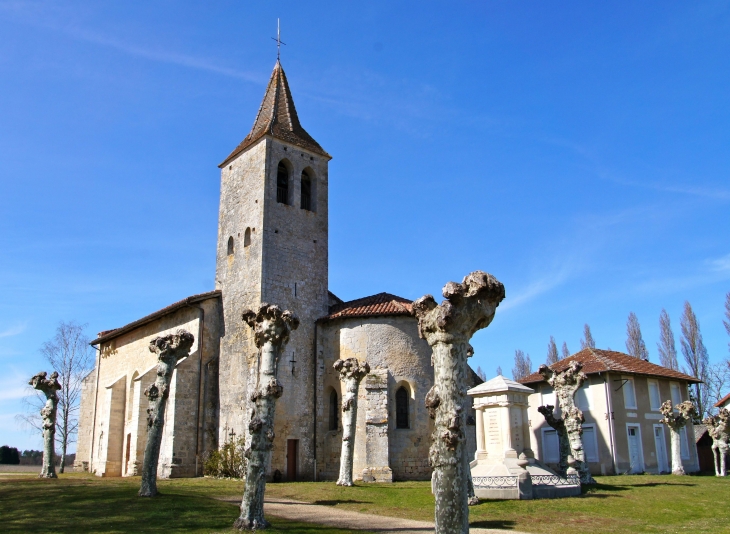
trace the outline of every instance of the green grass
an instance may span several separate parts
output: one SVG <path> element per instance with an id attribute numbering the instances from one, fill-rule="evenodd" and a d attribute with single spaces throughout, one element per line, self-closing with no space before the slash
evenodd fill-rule
<path id="1" fill-rule="evenodd" d="M 550 500 L 518 501 L 485 501 L 470 509 L 470 525 L 474 527 L 511 529 L 535 533 L 578 534 L 592 533 L 679 532 L 695 533 L 706 532 L 730 532 L 730 478 L 719 478 L 707 476 L 663 476 L 641 475 L 634 476 L 596 477 L 598 485 L 585 491 L 580 497 Z M 390 485 L 360 485 L 350 488 L 335 487 L 332 483 L 282 483 L 267 486 L 267 492 L 272 495 L 336 506 L 345 509 L 391 516 L 433 521 L 433 501 L 429 482 L 403 482 Z"/>
<path id="2" fill-rule="evenodd" d="M 230 495 L 233 489 L 238 493 L 241 483 L 200 479 L 163 481 L 158 485 L 162 495 L 152 499 L 138 498 L 139 478 L 123 479 L 105 479 L 79 474 L 66 474 L 55 480 L 40 480 L 36 478 L 3 476 L 0 480 L 0 531 L 30 533 L 79 533 L 83 532 L 108 533 L 148 533 L 177 532 L 196 533 L 233 532 L 232 525 L 239 513 L 238 507 L 213 497 L 220 494 Z M 294 522 L 269 517 L 273 527 L 267 533 L 344 534 L 352 531 Z"/>
<path id="3" fill-rule="evenodd" d="M 220 498 L 240 499 L 243 488 L 242 482 L 199 478 L 160 481 L 161 497 L 153 499 L 140 499 L 136 494 L 140 479 L 102 479 L 83 474 L 67 474 L 56 480 L 40 480 L 28 477 L 0 476 L 0 531 L 9 532 L 230 532 L 239 508 Z M 596 477 L 598 484 L 579 497 L 554 500 L 484 502 L 470 509 L 471 525 L 475 527 L 500 528 L 537 533 L 581 534 L 610 532 L 623 533 L 646 532 L 730 532 L 730 478 L 660 476 L 635 476 Z M 433 499 L 428 482 L 401 482 L 393 484 L 359 484 L 350 488 L 337 487 L 333 482 L 267 484 L 267 494 L 367 513 L 433 521 Z M 350 531 L 269 518 L 274 527 L 270 532 L 331 534 Z"/>

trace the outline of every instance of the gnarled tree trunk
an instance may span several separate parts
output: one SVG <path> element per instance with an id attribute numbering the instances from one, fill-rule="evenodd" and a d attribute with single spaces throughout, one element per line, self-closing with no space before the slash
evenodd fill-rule
<path id="1" fill-rule="evenodd" d="M 234 527 L 243 530 L 258 530 L 267 528 L 269 524 L 264 517 L 264 498 L 266 479 L 266 462 L 274 437 L 275 402 L 283 394 L 283 388 L 277 380 L 278 359 L 289 339 L 290 331 L 296 329 L 299 324 L 298 318 L 288 311 L 283 311 L 276 305 L 262 304 L 257 313 L 247 309 L 243 314 L 243 319 L 254 331 L 254 341 L 260 352 L 258 381 L 250 396 L 253 406 L 249 424 L 250 445 L 245 452 L 247 460 L 247 470 L 240 517 L 234 522 Z"/>
<path id="2" fill-rule="evenodd" d="M 667 400 L 661 405 L 660 410 L 664 417 L 660 421 L 668 426 L 670 430 L 671 442 L 672 470 L 672 474 L 677 475 L 685 475 L 681 457 L 681 442 L 680 431 L 692 417 L 695 412 L 695 408 L 693 403 L 689 401 L 682 402 L 676 406 L 677 413 L 674 412 L 673 406 L 671 400 Z"/>
<path id="3" fill-rule="evenodd" d="M 730 413 L 727 409 L 722 408 L 717 416 L 710 416 L 703 420 L 713 441 L 712 448 L 716 476 L 726 476 L 726 458 L 729 449 L 730 431 Z"/>
<path id="4" fill-rule="evenodd" d="M 361 363 L 355 358 L 349 358 L 344 360 L 340 359 L 335 362 L 333 368 L 340 373 L 340 380 L 344 382 L 345 390 L 342 400 L 342 409 L 343 415 L 342 419 L 343 429 L 340 471 L 337 485 L 348 486 L 353 486 L 353 460 L 356 426 L 359 384 L 366 375 L 371 371 L 368 362 Z"/>
<path id="5" fill-rule="evenodd" d="M 39 478 L 57 478 L 54 459 L 55 451 L 55 439 L 57 408 L 59 400 L 57 393 L 61 388 L 61 386 L 57 379 L 59 375 L 56 371 L 51 374 L 50 378 L 46 379 L 47 372 L 41 372 L 32 377 L 29 383 L 33 388 L 42 392 L 46 397 L 46 402 L 40 413 L 42 420 L 43 435 L 44 441 L 43 464 Z"/>
<path id="6" fill-rule="evenodd" d="M 544 417 L 549 426 L 556 430 L 559 442 L 559 467 L 558 471 L 561 476 L 566 477 L 568 468 L 568 458 L 571 454 L 570 442 L 563 418 L 556 418 L 553 413 L 554 411 L 554 405 L 538 406 L 538 410 Z"/>
<path id="7" fill-rule="evenodd" d="M 413 309 L 418 321 L 419 335 L 427 341 L 433 350 L 432 363 L 434 367 L 435 383 L 426 396 L 426 405 L 435 423 L 428 461 L 433 469 L 432 486 L 435 498 L 435 521 L 437 534 L 465 534 L 469 532 L 468 489 L 468 470 L 464 451 L 467 377 L 467 359 L 471 352 L 470 339 L 477 330 L 485 328 L 491 323 L 497 307 L 504 297 L 504 286 L 491 275 L 480 271 L 475 271 L 464 278 L 462 284 L 449 282 L 442 291 L 445 301 L 439 306 L 431 295 L 427 295 L 414 302 Z"/>
<path id="8" fill-rule="evenodd" d="M 138 496 L 147 497 L 153 497 L 158 494 L 156 483 L 158 465 L 164 422 L 165 411 L 172 374 L 178 361 L 188 355 L 194 341 L 194 335 L 180 328 L 175 334 L 155 338 L 149 342 L 149 351 L 157 354 L 158 360 L 156 381 L 145 389 L 144 394 L 148 398 L 147 421 L 148 431 L 143 461 L 141 485 Z"/>
<path id="9" fill-rule="evenodd" d="M 541 365 L 538 370 L 543 377 L 554 389 L 562 414 L 562 418 L 570 449 L 570 453 L 573 458 L 575 467 L 580 475 L 581 484 L 594 484 L 595 482 L 590 473 L 588 465 L 585 459 L 585 454 L 582 441 L 582 425 L 584 418 L 582 411 L 574 403 L 575 394 L 587 378 L 582 371 L 582 363 L 575 361 L 571 361 L 567 368 L 560 371 L 555 371 L 546 365 Z M 561 442 L 561 469 L 562 467 L 563 446 Z"/>

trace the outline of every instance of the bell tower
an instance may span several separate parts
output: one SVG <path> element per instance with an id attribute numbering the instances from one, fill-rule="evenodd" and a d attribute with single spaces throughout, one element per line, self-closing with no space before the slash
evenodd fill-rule
<path id="1" fill-rule="evenodd" d="M 285 391 L 277 403 L 274 447 L 272 453 L 271 470 L 279 469 L 286 477 L 311 478 L 313 474 L 314 368 L 315 321 L 328 313 L 328 163 L 331 157 L 301 126 L 283 67 L 277 60 L 251 132 L 221 164 L 221 188 L 216 269 L 216 288 L 222 290 L 224 335 L 221 340 L 219 365 L 220 417 L 219 442 L 232 431 L 242 437 L 248 424 L 247 393 L 249 381 L 254 377 L 257 352 L 248 327 L 240 317 L 245 308 L 255 309 L 263 302 L 275 304 L 296 314 L 300 321 L 279 361 L 278 377 Z M 296 451 L 296 459 L 287 458 L 287 449 Z"/>

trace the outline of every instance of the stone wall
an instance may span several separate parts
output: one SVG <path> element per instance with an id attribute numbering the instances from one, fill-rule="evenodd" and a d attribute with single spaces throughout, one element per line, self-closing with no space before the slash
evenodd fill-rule
<path id="1" fill-rule="evenodd" d="M 128 476 L 137 474 L 143 458 L 147 432 L 146 419 L 147 400 L 143 394 L 144 389 L 155 380 L 157 360 L 148 347 L 152 338 L 172 333 L 182 327 L 196 337 L 189 356 L 181 361 L 173 373 L 166 413 L 158 476 L 192 476 L 201 472 L 202 460 L 200 446 L 196 447 L 196 438 L 203 438 L 198 429 L 204 413 L 199 409 L 198 398 L 205 386 L 200 380 L 200 324 L 201 306 L 205 312 L 205 322 L 203 332 L 203 364 L 217 360 L 220 334 L 220 301 L 216 296 L 179 309 L 102 344 L 96 370 L 85 379 L 82 395 L 79 430 L 80 440 L 75 465 L 82 469 L 86 461 L 90 470 L 100 476 Z M 217 403 L 213 403 L 212 416 L 217 419 Z M 98 388 L 96 378 L 91 378 L 94 373 L 98 373 Z"/>

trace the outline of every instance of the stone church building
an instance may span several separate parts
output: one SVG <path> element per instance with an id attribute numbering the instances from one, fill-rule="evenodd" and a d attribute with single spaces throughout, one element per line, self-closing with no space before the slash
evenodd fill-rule
<path id="1" fill-rule="evenodd" d="M 341 442 L 340 406 L 342 387 L 332 365 L 339 358 L 358 357 L 373 369 L 360 386 L 354 462 L 355 478 L 380 481 L 430 478 L 428 451 L 432 426 L 423 401 L 434 380 L 430 347 L 419 336 L 409 300 L 385 293 L 345 302 L 328 291 L 328 164 L 331 157 L 301 126 L 283 68 L 278 60 L 250 132 L 222 163 L 215 290 L 187 298 L 122 327 L 100 333 L 92 343 L 98 350 L 95 369 L 86 377 L 82 396 L 76 467 L 103 476 L 130 476 L 140 472 L 147 433 L 145 388 L 155 380 L 156 358 L 148 349 L 149 340 L 184 327 L 196 337 L 189 356 L 179 362 L 173 374 L 159 464 L 159 477 L 201 476 L 206 455 L 232 434 L 243 436 L 247 428 L 247 389 L 256 372 L 257 351 L 249 328 L 240 317 L 245 308 L 255 309 L 263 302 L 274 303 L 297 314 L 301 322 L 279 360 L 278 377 L 285 391 L 277 403 L 274 442 L 269 475 L 278 470 L 287 480 L 337 479 Z M 470 436 L 470 458 L 475 448 L 474 436 Z M 482 381 L 471 373 L 471 387 Z"/>

